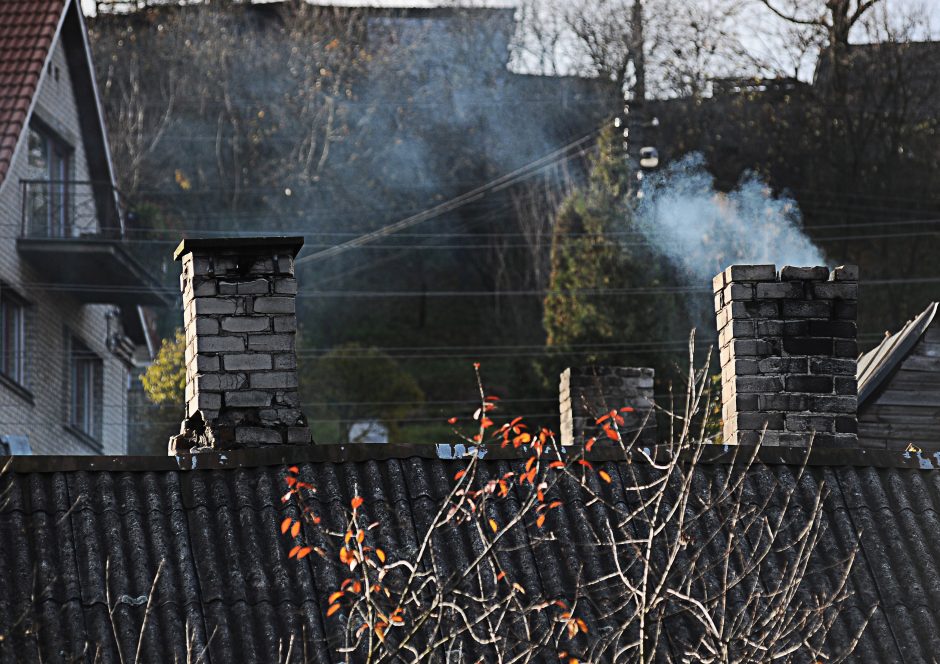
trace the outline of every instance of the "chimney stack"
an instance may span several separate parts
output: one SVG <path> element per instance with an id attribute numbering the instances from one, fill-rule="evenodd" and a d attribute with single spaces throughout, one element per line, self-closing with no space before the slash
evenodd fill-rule
<path id="1" fill-rule="evenodd" d="M 755 444 L 763 437 L 763 445 L 809 446 L 811 440 L 815 447 L 853 447 L 857 445 L 856 327 L 858 266 L 826 267 L 783 267 L 778 273 L 774 265 L 732 265 L 713 279 L 722 375 L 722 409 L 724 442 L 728 444 Z"/>
<path id="2" fill-rule="evenodd" d="M 183 298 L 186 341 L 186 416 L 179 435 L 170 439 L 169 453 L 311 443 L 311 435 L 301 410 L 297 387 L 295 340 L 296 325 L 294 259 L 304 242 L 302 237 L 260 237 L 256 238 L 186 239 L 179 245 L 173 257 L 182 263 L 181 287 Z"/>
<path id="3" fill-rule="evenodd" d="M 592 366 L 565 369 L 560 376 L 559 395 L 561 445 L 585 444 L 587 437 L 595 435 L 597 418 L 605 413 L 627 407 L 633 408 L 632 412 L 621 412 L 626 424 L 619 427 L 624 442 L 628 443 L 634 440 L 645 445 L 655 445 L 657 437 L 656 418 L 653 408 L 654 369 L 650 368 Z M 598 438 L 598 445 L 611 444 L 614 442 Z"/>

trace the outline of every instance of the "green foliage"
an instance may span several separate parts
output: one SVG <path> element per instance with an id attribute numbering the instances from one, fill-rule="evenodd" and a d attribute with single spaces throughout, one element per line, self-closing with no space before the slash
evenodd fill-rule
<path id="1" fill-rule="evenodd" d="M 609 128 L 599 139 L 598 150 L 587 185 L 571 194 L 560 208 L 553 235 L 549 294 L 545 297 L 543 321 L 549 347 L 564 353 L 584 344 L 630 343 L 681 337 L 683 333 L 675 332 L 681 309 L 675 297 L 661 294 L 654 297 L 617 292 L 631 289 L 655 287 L 669 284 L 667 266 L 648 247 L 620 240 L 634 230 L 629 168 L 616 132 Z M 664 358 L 646 354 L 598 351 L 577 355 L 579 362 L 623 363 L 638 366 L 654 366 Z M 553 367 L 544 372 L 548 375 L 555 373 Z"/>
<path id="2" fill-rule="evenodd" d="M 159 405 L 182 405 L 185 398 L 185 335 L 182 329 L 177 329 L 173 339 L 164 339 L 160 349 L 153 363 L 141 377 L 141 382 L 150 401 Z"/>
<path id="3" fill-rule="evenodd" d="M 315 424 L 317 420 L 338 420 L 338 425 L 332 435 L 337 435 L 337 441 L 327 440 L 322 442 L 348 442 L 350 426 L 358 421 L 380 420 L 388 429 L 390 438 L 394 438 L 398 432 L 397 422 L 419 407 L 424 400 L 424 394 L 412 375 L 391 357 L 374 348 L 368 348 L 355 343 L 348 343 L 334 348 L 307 367 L 301 367 L 300 382 L 303 402 L 309 405 L 305 408 Z"/>

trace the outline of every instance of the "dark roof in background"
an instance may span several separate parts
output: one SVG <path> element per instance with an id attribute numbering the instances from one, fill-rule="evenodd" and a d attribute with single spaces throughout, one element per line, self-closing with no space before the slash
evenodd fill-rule
<path id="1" fill-rule="evenodd" d="M 2 182 L 10 165 L 14 151 L 28 115 L 45 63 L 58 30 L 66 3 L 61 0 L 3 0 L 0 4 L 0 182 Z"/>
<path id="2" fill-rule="evenodd" d="M 187 641 L 210 662 L 282 661 L 290 638 L 295 638 L 293 661 L 330 661 L 329 639 L 338 631 L 325 615 L 326 597 L 342 580 L 314 554 L 301 561 L 288 560 L 288 542 L 277 530 L 282 518 L 296 509 L 281 503 L 286 462 L 299 464 L 302 478 L 316 485 L 320 514 L 338 516 L 354 495 L 363 495 L 369 517 L 378 520 L 386 552 L 413 549 L 433 508 L 450 490 L 459 461 L 437 459 L 432 449 L 413 447 L 353 446 L 257 451 L 181 458 L 25 457 L 0 459 L 0 467 L 10 463 L 0 482 L 0 657 L 1 662 L 35 659 L 35 641 L 42 643 L 44 661 L 67 660 L 74 654 L 90 661 L 99 647 L 102 662 L 118 662 L 117 647 L 130 662 L 138 648 L 138 629 L 146 610 L 145 599 L 161 562 L 165 560 L 141 645 L 142 661 L 184 661 Z M 832 585 L 834 573 L 861 531 L 861 550 L 848 582 L 853 595 L 834 625 L 832 640 L 845 643 L 874 605 L 878 605 L 852 659 L 861 662 L 931 662 L 940 645 L 940 457 L 847 450 L 815 450 L 795 496 L 808 504 L 823 483 L 830 489 L 824 507 L 824 532 L 814 560 L 813 582 L 820 591 Z M 569 561 L 582 558 L 571 547 L 590 524 L 606 517 L 605 509 L 572 500 L 554 516 L 555 542 L 536 550 L 529 545 L 512 554 L 510 573 L 527 588 L 541 588 L 548 595 L 561 595 L 573 572 Z M 779 484 L 796 484 L 802 450 L 764 448 L 759 455 L 764 463 L 750 469 L 746 494 L 755 501 Z M 623 483 L 639 466 L 613 462 L 613 451 L 591 457 L 615 478 L 600 489 L 613 501 L 623 500 Z M 481 462 L 484 473 L 501 474 L 523 462 L 497 450 Z M 703 481 L 727 468 L 728 454 L 718 447 L 698 469 Z M 448 541 L 446 558 L 457 568 L 467 564 L 468 551 Z M 602 629 L 602 615 L 588 615 L 589 622 Z"/>
<path id="3" fill-rule="evenodd" d="M 891 375 L 894 370 L 915 346 L 934 319 L 939 304 L 935 301 L 916 317 L 910 320 L 896 333 L 886 335 L 879 345 L 860 356 L 857 367 L 858 389 L 858 406 L 860 410 L 866 402 Z"/>

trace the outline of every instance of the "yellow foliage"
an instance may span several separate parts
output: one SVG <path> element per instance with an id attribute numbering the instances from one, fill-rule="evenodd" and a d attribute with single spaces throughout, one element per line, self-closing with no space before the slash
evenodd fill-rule
<path id="1" fill-rule="evenodd" d="M 185 397 L 185 335 L 182 329 L 178 329 L 172 339 L 164 339 L 160 349 L 153 363 L 141 377 L 142 384 L 150 401 L 156 404 L 165 405 L 183 405 Z"/>

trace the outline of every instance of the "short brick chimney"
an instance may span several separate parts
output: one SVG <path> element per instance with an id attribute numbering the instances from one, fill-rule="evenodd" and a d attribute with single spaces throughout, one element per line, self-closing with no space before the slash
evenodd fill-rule
<path id="1" fill-rule="evenodd" d="M 856 325 L 858 282 L 858 267 L 783 267 L 778 273 L 774 265 L 732 265 L 713 279 L 722 375 L 722 408 L 724 441 L 728 444 L 755 444 L 763 437 L 763 445 L 809 446 L 811 440 L 815 447 L 853 447 L 857 445 Z"/>
<path id="2" fill-rule="evenodd" d="M 215 239 L 185 239 L 173 256 L 182 263 L 181 287 L 183 298 L 186 341 L 186 416 L 179 435 L 170 440 L 169 453 L 311 443 L 311 434 L 300 408 L 296 367 L 295 338 L 296 333 L 294 258 L 304 242 L 300 236 Z"/>
<path id="3" fill-rule="evenodd" d="M 562 445 L 584 444 L 588 437 L 596 435 L 598 417 L 610 411 L 630 407 L 634 411 L 621 413 L 626 423 L 619 427 L 624 442 L 629 443 L 635 439 L 641 444 L 655 445 L 657 436 L 656 416 L 653 410 L 654 369 L 650 368 L 593 366 L 566 369 L 561 373 L 559 386 L 560 432 Z M 610 440 L 598 438 L 597 445 L 613 444 Z"/>

